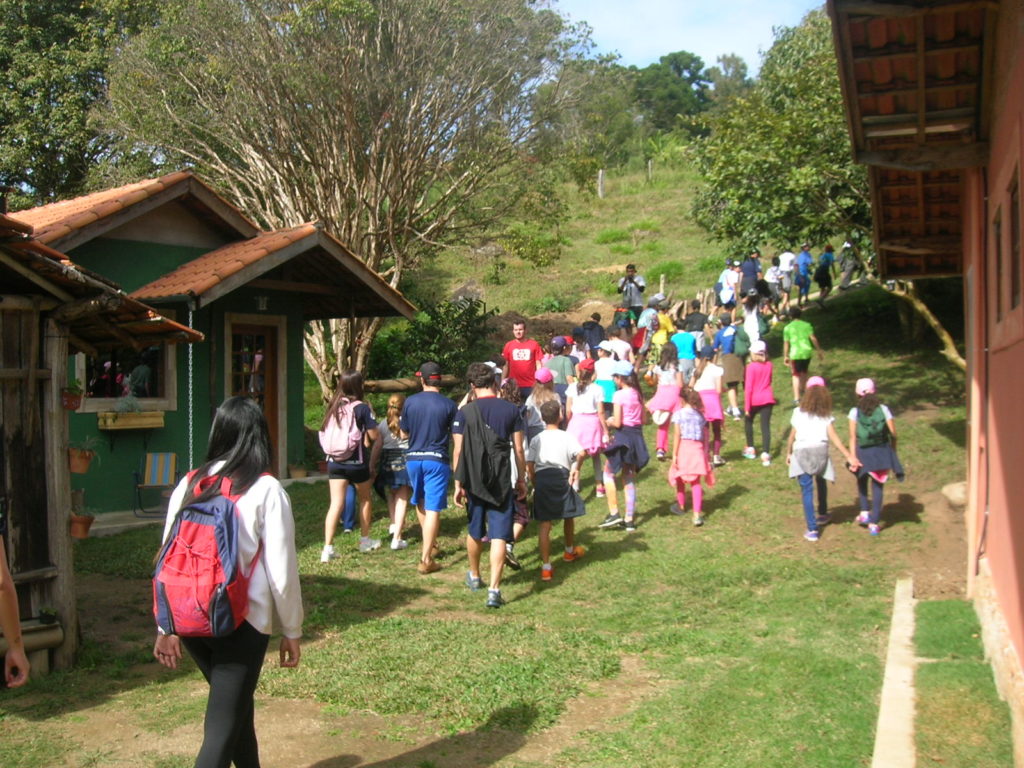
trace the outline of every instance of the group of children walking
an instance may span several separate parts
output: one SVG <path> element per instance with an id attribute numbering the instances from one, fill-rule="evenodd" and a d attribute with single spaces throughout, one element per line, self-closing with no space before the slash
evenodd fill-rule
<path id="1" fill-rule="evenodd" d="M 562 520 L 565 561 L 581 558 L 585 550 L 575 543 L 575 518 L 585 514 L 579 480 L 586 463 L 592 464 L 596 498 L 605 498 L 609 510 L 598 528 L 635 531 L 638 524 L 637 477 L 651 459 L 642 427 L 649 422 L 655 425 L 655 458 L 667 464 L 666 479 L 675 492 L 674 515 L 691 515 L 693 526 L 705 525 L 704 491 L 715 486 L 715 471 L 727 463 L 722 457 L 724 371 L 713 343 L 696 345 L 694 363 L 680 363 L 679 349 L 671 339 L 663 342 L 657 362 L 647 367 L 643 379 L 655 392 L 646 399 L 637 367 L 603 345 L 595 359 L 586 356 L 565 368 L 560 388 L 546 363 L 537 370 L 534 385 L 525 402 L 513 380 L 503 381 L 495 365 L 495 395 L 513 403 L 522 413 L 527 475 L 532 489 L 532 506 L 524 496 L 515 499 L 514 536 L 507 544 L 508 565 L 518 568 L 513 546 L 532 517 L 538 522 L 542 580 L 551 580 L 551 528 Z M 903 470 L 895 451 L 896 433 L 891 410 L 880 402 L 870 378 L 856 381 L 857 406 L 849 412 L 849 440 L 843 443 L 835 429 L 831 394 L 820 376 L 811 377 L 791 417 L 785 459 L 790 477 L 797 480 L 806 524 L 805 539 L 815 542 L 828 521 L 827 484 L 835 479 L 828 443 L 842 454 L 847 468 L 856 474 L 860 511 L 855 520 L 875 536 L 880 532 L 884 485 L 892 475 L 902 479 Z M 332 483 L 331 503 L 325 524 L 324 562 L 335 556 L 331 543 L 348 482 L 356 487 L 361 528 L 360 551 L 376 549 L 381 543 L 369 537 L 369 494 L 374 484 L 388 501 L 392 549 L 404 549 L 403 529 L 412 491 L 403 456 L 408 443 L 399 426 L 404 396 L 391 395 L 386 418 L 378 427 L 362 399 L 361 379 L 343 377 L 341 393 L 329 407 L 324 426 L 339 418 L 343 403 L 350 403 L 351 421 L 365 437 L 350 459 L 331 466 L 340 483 Z M 772 465 L 771 420 L 777 403 L 772 386 L 774 369 L 763 339 L 750 344 L 749 360 L 743 368 L 744 457 Z"/>

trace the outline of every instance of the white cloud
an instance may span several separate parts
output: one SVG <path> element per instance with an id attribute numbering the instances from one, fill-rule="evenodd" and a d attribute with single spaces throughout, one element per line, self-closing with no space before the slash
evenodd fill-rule
<path id="1" fill-rule="evenodd" d="M 760 52 L 768 50 L 773 42 L 772 27 L 795 26 L 809 10 L 823 5 L 812 0 L 727 0 L 695 2 L 683 0 L 635 0 L 629 3 L 618 0 L 554 0 L 555 10 L 575 21 L 587 21 L 593 29 L 593 38 L 600 53 L 619 52 L 623 64 L 644 67 L 668 53 L 683 50 L 698 54 L 707 66 L 713 65 L 720 54 L 736 53 L 746 61 L 751 74 L 756 73 L 760 64 Z"/>

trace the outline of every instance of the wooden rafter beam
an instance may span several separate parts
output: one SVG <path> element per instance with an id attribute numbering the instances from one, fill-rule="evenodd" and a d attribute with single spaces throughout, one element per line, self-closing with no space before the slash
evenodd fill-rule
<path id="1" fill-rule="evenodd" d="M 987 162 L 990 149 L 987 142 L 975 142 L 970 144 L 924 145 L 916 145 L 901 149 L 866 151 L 857 152 L 855 158 L 857 162 L 866 165 L 918 172 L 980 167 Z"/>
<path id="2" fill-rule="evenodd" d="M 882 2 L 874 0 L 835 0 L 835 6 L 838 12 L 851 15 L 894 17 L 903 17 L 922 16 L 941 13 L 950 13 L 975 10 L 994 10 L 998 8 L 997 0 L 968 0 L 964 2 L 924 6 L 906 5 Z"/>
<path id="3" fill-rule="evenodd" d="M 910 256 L 920 256 L 961 254 L 963 249 L 962 241 L 958 238 L 920 238 L 912 240 L 884 240 L 879 243 L 879 250 L 892 252 Z"/>
<path id="4" fill-rule="evenodd" d="M 38 286 L 51 295 L 62 301 L 69 302 L 74 300 L 73 296 L 26 266 L 5 253 L 0 252 L 0 263 L 6 266 Z"/>
<path id="5" fill-rule="evenodd" d="M 343 293 L 342 287 L 325 284 L 267 279 L 251 280 L 248 286 L 254 289 L 272 290 L 299 293 L 335 296 Z"/>
<path id="6" fill-rule="evenodd" d="M 70 324 L 76 321 L 96 316 L 106 312 L 114 311 L 123 304 L 124 298 L 117 294 L 106 293 L 73 301 L 56 308 L 50 315 L 59 323 Z"/>

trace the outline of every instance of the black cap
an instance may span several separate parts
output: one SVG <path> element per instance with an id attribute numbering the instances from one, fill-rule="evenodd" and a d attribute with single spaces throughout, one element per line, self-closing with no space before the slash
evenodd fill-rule
<path id="1" fill-rule="evenodd" d="M 429 380 L 440 380 L 442 376 L 442 372 L 440 366 L 435 362 L 430 361 L 422 364 L 416 374 L 416 376 L 421 378 L 426 381 Z"/>

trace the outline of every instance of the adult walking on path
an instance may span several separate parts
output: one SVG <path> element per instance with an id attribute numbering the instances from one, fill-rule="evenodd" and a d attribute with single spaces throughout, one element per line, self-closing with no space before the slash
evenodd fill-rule
<path id="1" fill-rule="evenodd" d="M 627 264 L 625 271 L 625 275 L 619 279 L 616 291 L 622 295 L 621 307 L 629 311 L 629 323 L 635 323 L 643 310 L 644 304 L 644 292 L 646 288 L 646 283 L 644 277 L 638 274 L 635 264 Z"/>
<path id="2" fill-rule="evenodd" d="M 195 763 L 196 768 L 225 768 L 229 765 L 255 767 L 260 765 L 254 722 L 254 696 L 276 614 L 281 633 L 279 664 L 290 669 L 299 666 L 303 614 L 292 514 L 288 495 L 278 480 L 268 473 L 273 459 L 266 420 L 255 400 L 233 396 L 218 407 L 211 430 L 206 462 L 180 482 L 170 499 L 164 534 L 165 543 L 172 534 L 180 508 L 218 497 L 226 480 L 235 499 L 239 572 L 251 574 L 247 589 L 248 603 L 244 619 L 232 633 L 218 637 L 180 637 L 159 628 L 153 654 L 162 665 L 175 670 L 184 646 L 209 684 L 203 743 Z"/>
<path id="3" fill-rule="evenodd" d="M 802 319 L 802 311 L 798 306 L 790 309 L 791 319 L 783 331 L 784 345 L 783 358 L 786 365 L 791 366 L 793 403 L 798 403 L 807 380 L 811 359 L 816 348 L 820 363 L 824 363 L 824 353 L 814 333 L 813 325 Z"/>
<path id="4" fill-rule="evenodd" d="M 441 394 L 439 388 L 443 371 L 436 362 L 427 361 L 421 365 L 416 375 L 420 378 L 422 391 L 411 396 L 406 400 L 399 422 L 400 429 L 409 442 L 406 452 L 406 467 L 412 491 L 411 502 L 415 504 L 422 533 L 422 546 L 418 572 L 425 575 L 442 569 L 436 558 L 436 543 L 440 525 L 440 514 L 447 506 L 447 494 L 451 471 L 448 461 L 448 442 L 457 409 L 451 399 Z"/>
<path id="5" fill-rule="evenodd" d="M 496 396 L 491 369 L 483 363 L 472 363 L 467 372 L 467 378 L 475 397 L 458 411 L 452 429 L 456 505 L 467 509 L 468 527 L 466 542 L 469 566 L 465 584 L 474 592 L 483 586 L 480 567 L 485 540 L 489 539 L 490 571 L 486 607 L 499 608 L 505 604 L 499 589 L 506 556 L 506 542 L 513 541 L 513 492 L 521 497 L 526 495 L 526 477 L 523 418 L 515 405 Z M 510 461 L 516 461 L 517 475 L 516 487 L 512 486 Z"/>
<path id="6" fill-rule="evenodd" d="M 526 326 L 524 321 L 514 321 L 512 327 L 513 339 L 505 344 L 502 353 L 504 360 L 503 378 L 513 378 L 517 382 L 524 402 L 530 394 L 535 383 L 536 370 L 541 366 L 544 353 L 537 340 L 526 338 Z"/>
<path id="7" fill-rule="evenodd" d="M 874 381 L 869 378 L 860 378 L 855 385 L 855 394 L 859 397 L 858 404 L 849 411 L 849 452 L 857 457 L 860 466 L 857 472 L 858 499 L 860 512 L 856 520 L 859 525 L 866 526 L 873 537 L 880 534 L 880 518 L 883 502 L 884 485 L 893 474 L 902 482 L 905 473 L 896 452 L 896 431 L 891 410 L 878 399 Z M 867 491 L 869 481 L 872 489 L 872 498 L 870 510 L 868 506 Z"/>

